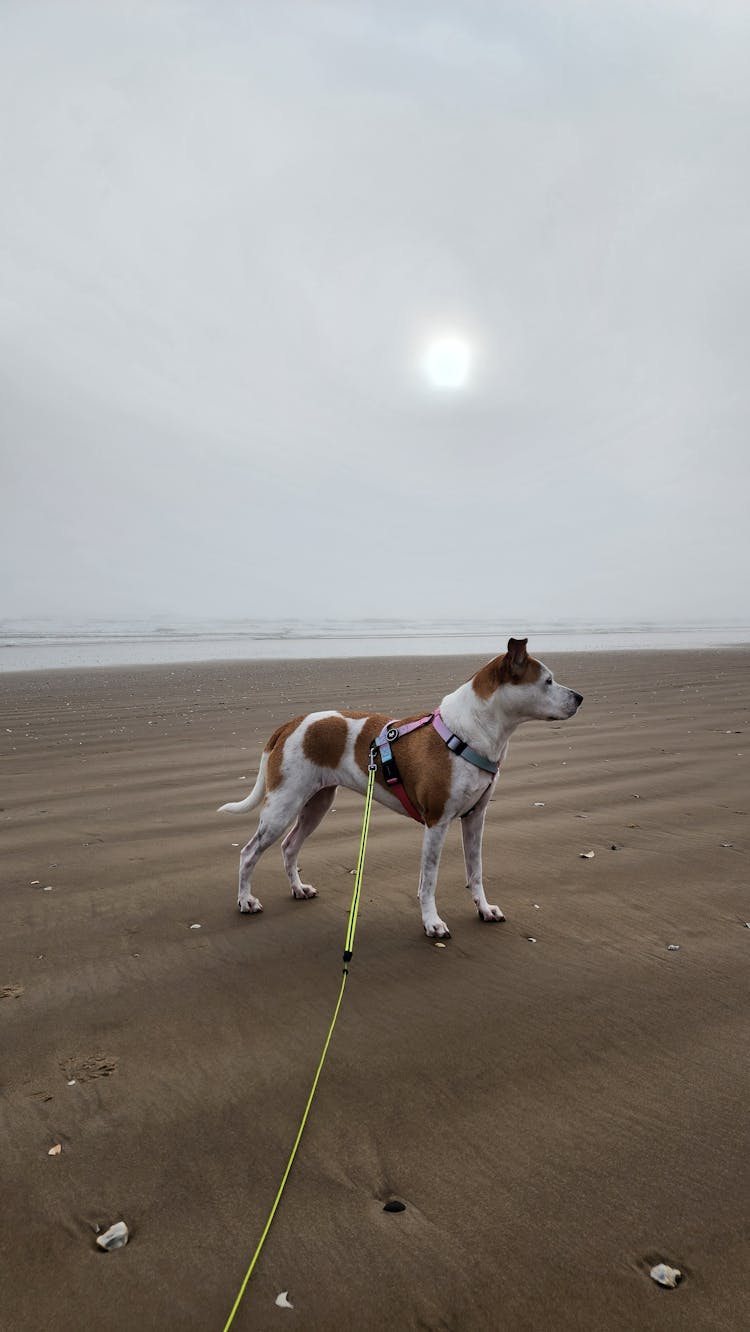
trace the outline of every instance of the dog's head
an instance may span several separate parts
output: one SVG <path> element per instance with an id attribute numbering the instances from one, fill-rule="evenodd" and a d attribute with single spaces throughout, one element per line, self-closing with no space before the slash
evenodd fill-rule
<path id="1" fill-rule="evenodd" d="M 477 693 L 486 698 L 496 694 L 496 702 L 514 723 L 533 720 L 565 720 L 575 715 L 584 697 L 575 691 L 556 682 L 551 671 L 543 663 L 528 655 L 527 648 L 528 639 L 509 638 L 506 653 L 482 669 L 474 678 L 474 687 Z"/>

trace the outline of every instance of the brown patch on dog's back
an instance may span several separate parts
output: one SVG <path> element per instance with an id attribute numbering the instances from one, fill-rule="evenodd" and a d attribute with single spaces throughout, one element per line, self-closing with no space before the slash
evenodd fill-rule
<path id="1" fill-rule="evenodd" d="M 282 724 L 277 728 L 269 739 L 265 747 L 265 752 L 269 755 L 266 777 L 266 790 L 272 790 L 280 784 L 282 780 L 281 770 L 284 746 L 287 739 L 304 719 L 304 715 L 300 715 L 292 720 Z"/>
<path id="2" fill-rule="evenodd" d="M 453 759 L 446 745 L 430 723 L 393 743 L 393 753 L 406 791 L 411 801 L 422 815 L 427 826 L 431 827 L 440 821 L 450 795 Z M 355 760 L 363 773 L 368 771 L 370 744 L 391 718 L 383 714 L 370 714 L 355 741 Z M 395 721 L 396 726 L 418 719 L 426 713 L 420 713 Z M 378 762 L 376 780 L 380 786 L 389 789 L 383 778 L 381 766 Z M 364 714 L 345 713 L 355 721 Z"/>
<path id="3" fill-rule="evenodd" d="M 331 716 L 322 718 L 310 724 L 306 730 L 303 740 L 303 751 L 308 760 L 321 767 L 334 769 L 338 767 L 345 750 L 348 733 L 347 721 L 341 716 Z"/>
<path id="4" fill-rule="evenodd" d="M 352 720 L 359 720 L 364 717 L 366 721 L 355 740 L 354 755 L 356 764 L 363 772 L 367 773 L 369 765 L 369 755 L 371 742 L 375 738 L 390 719 L 385 714 L 369 714 L 346 712 L 345 716 Z M 386 787 L 379 765 L 376 780 L 381 786 Z"/>

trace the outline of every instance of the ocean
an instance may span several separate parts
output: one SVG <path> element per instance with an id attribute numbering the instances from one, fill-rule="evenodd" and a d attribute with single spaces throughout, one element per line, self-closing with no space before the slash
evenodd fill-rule
<path id="1" fill-rule="evenodd" d="M 530 651 L 537 655 L 570 651 L 703 648 L 750 644 L 750 625 L 744 621 L 661 623 L 648 622 L 475 620 L 362 619 L 358 620 L 174 620 L 153 617 L 149 619 L 72 621 L 47 619 L 0 621 L 0 672 L 202 661 L 452 654 L 472 654 L 489 658 L 504 650 L 509 635 L 528 636 Z"/>

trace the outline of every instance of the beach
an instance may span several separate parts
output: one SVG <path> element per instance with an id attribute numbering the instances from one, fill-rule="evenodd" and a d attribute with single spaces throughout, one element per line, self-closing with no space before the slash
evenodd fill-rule
<path id="1" fill-rule="evenodd" d="M 411 820 L 374 808 L 354 957 L 338 1024 L 285 1195 L 234 1323 L 234 1328 L 524 1330 L 737 1330 L 750 1326 L 747 1161 L 747 1014 L 750 902 L 747 829 L 750 794 L 749 649 L 546 654 L 558 680 L 585 695 L 575 720 L 519 728 L 486 819 L 485 887 L 507 922 L 481 924 L 467 894 L 458 825 L 450 831 L 441 863 L 437 907 L 453 933 L 445 948 L 424 937 L 416 897 L 421 831 Z M 237 853 L 257 819 L 215 812 L 250 791 L 265 740 L 285 718 L 329 706 L 407 716 L 429 708 L 483 663 L 480 657 L 417 657 L 233 662 L 5 673 L 0 733 L 3 918 L 0 951 L 0 1126 L 1 1130 L 0 1327 L 5 1332 L 223 1328 L 279 1185 L 335 1006 L 363 801 L 344 790 L 300 857 L 317 899 L 293 901 L 276 846 L 263 857 L 253 880 L 264 914 L 240 917 L 236 907 Z M 94 1230 L 123 1218 L 131 1234 L 124 1250 L 99 1252 Z M 659 1260 L 682 1270 L 680 1287 L 663 1291 L 647 1275 Z M 396 1215 L 382 1211 L 391 1197 L 407 1205 Z M 287 1290 L 293 1312 L 274 1303 Z"/>

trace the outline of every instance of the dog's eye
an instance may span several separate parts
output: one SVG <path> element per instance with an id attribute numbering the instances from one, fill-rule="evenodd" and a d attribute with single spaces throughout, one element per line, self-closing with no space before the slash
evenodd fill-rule
<path id="1" fill-rule="evenodd" d="M 546 687 L 547 686 L 551 686 L 553 682 L 552 677 L 549 677 L 545 682 Z"/>

